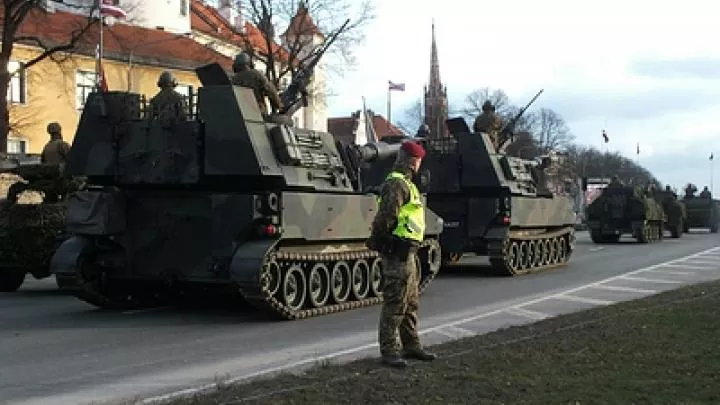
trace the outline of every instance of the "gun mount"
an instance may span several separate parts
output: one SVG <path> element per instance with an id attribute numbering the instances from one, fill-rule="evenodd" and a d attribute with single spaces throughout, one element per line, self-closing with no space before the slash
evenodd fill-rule
<path id="1" fill-rule="evenodd" d="M 66 166 L 67 174 L 88 176 L 88 188 L 73 194 L 68 202 L 68 230 L 74 234 L 57 251 L 53 259 L 53 272 L 62 276 L 63 287 L 87 302 L 102 307 L 142 307 L 160 304 L 200 288 L 240 293 L 252 305 L 286 319 L 297 319 L 378 304 L 381 258 L 364 246 L 377 208 L 376 195 L 361 193 L 352 180 L 357 168 L 394 155 L 399 147 L 380 143 L 339 149 L 330 133 L 298 128 L 264 120 L 250 89 L 220 83 L 199 88 L 197 119 L 167 126 L 144 115 L 138 94 L 121 92 L 91 93 L 81 118 Z M 443 231 L 440 217 L 426 209 L 426 237 L 418 254 L 421 271 L 421 292 L 427 288 L 440 267 L 439 233 Z M 200 79 L 214 80 L 205 68 L 199 72 Z M 102 286 L 91 281 L 103 278 Z"/>

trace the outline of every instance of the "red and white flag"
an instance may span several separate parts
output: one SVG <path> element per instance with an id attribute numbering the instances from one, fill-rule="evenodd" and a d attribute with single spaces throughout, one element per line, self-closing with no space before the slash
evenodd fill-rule
<path id="1" fill-rule="evenodd" d="M 127 13 L 123 9 L 116 4 L 117 2 L 113 0 L 101 0 L 100 7 L 100 12 L 102 16 L 111 16 L 117 18 L 127 18 Z"/>
<path id="2" fill-rule="evenodd" d="M 393 83 L 393 82 L 389 80 L 388 82 L 390 91 L 394 90 L 399 91 L 405 91 L 405 84 L 403 83 Z"/>

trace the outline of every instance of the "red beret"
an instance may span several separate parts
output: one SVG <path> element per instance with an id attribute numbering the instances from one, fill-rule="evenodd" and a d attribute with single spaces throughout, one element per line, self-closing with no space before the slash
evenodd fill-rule
<path id="1" fill-rule="evenodd" d="M 412 157 L 416 157 L 422 159 L 426 153 L 423 147 L 419 143 L 411 141 L 407 141 L 402 143 L 401 149 L 407 154 Z"/>

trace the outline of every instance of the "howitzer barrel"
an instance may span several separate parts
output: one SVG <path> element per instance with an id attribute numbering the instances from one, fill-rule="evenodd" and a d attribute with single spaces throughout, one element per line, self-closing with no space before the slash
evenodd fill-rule
<path id="1" fill-rule="evenodd" d="M 358 147 L 357 150 L 358 155 L 361 161 L 366 162 L 371 162 L 376 160 L 380 160 L 394 156 L 399 152 L 401 144 L 390 144 L 383 142 L 376 143 L 369 143 L 363 146 Z"/>

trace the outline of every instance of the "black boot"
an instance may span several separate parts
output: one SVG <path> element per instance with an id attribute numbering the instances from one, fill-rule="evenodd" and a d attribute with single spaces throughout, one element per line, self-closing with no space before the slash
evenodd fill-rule
<path id="1" fill-rule="evenodd" d="M 399 355 L 395 354 L 391 355 L 383 355 L 381 360 L 382 364 L 395 368 L 405 368 L 407 365 L 406 361 L 402 359 Z"/>
<path id="2" fill-rule="evenodd" d="M 403 350 L 403 358 L 409 358 L 424 361 L 433 361 L 438 357 L 434 354 L 426 351 L 422 349 L 412 349 L 408 350 Z"/>

